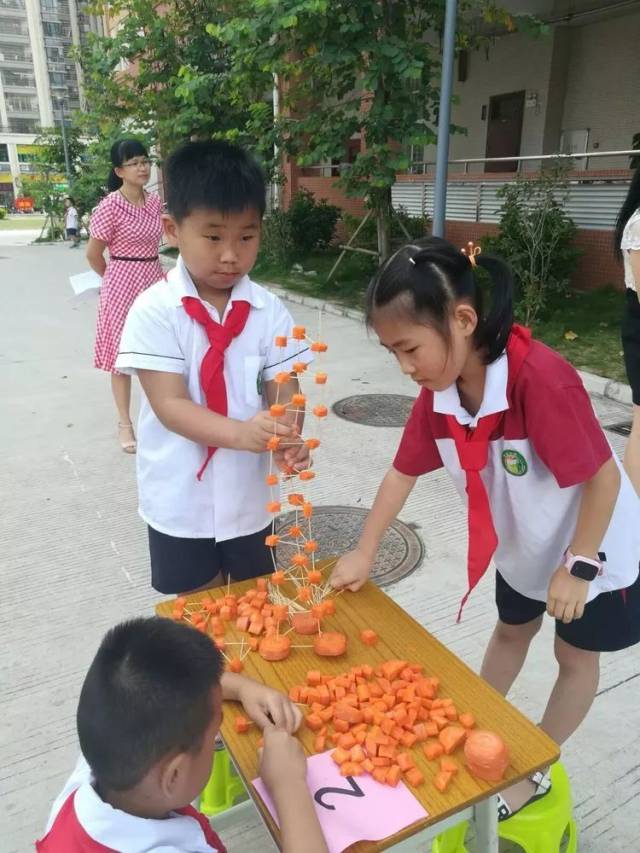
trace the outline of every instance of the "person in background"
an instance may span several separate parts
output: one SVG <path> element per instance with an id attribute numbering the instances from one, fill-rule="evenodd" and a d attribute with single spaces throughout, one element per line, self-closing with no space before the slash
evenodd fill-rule
<path id="1" fill-rule="evenodd" d="M 632 390 L 633 414 L 632 426 L 625 453 L 624 466 L 636 490 L 640 495 L 640 285 L 640 165 L 632 180 L 627 196 L 618 216 L 615 231 L 615 251 L 618 258 L 623 261 L 626 293 L 621 329 L 621 334 L 625 364 L 628 380 Z"/>
<path id="2" fill-rule="evenodd" d="M 115 367 L 122 332 L 129 309 L 139 294 L 165 276 L 157 254 L 162 230 L 162 202 L 158 195 L 144 190 L 150 176 L 150 162 L 146 148 L 134 138 L 116 141 L 111 150 L 112 169 L 108 179 L 109 194 L 102 200 L 91 215 L 87 258 L 91 268 L 103 278 L 98 312 L 94 366 L 111 374 L 111 387 L 118 415 L 118 435 L 122 451 L 136 453 L 136 441 L 130 414 L 131 377 L 120 373 Z M 108 261 L 104 256 L 106 248 L 110 251 Z"/>
<path id="3" fill-rule="evenodd" d="M 79 221 L 78 213 L 76 208 L 74 198 L 68 197 L 64 199 L 65 215 L 65 226 L 66 238 L 72 240 L 70 248 L 77 248 L 80 244 Z"/>

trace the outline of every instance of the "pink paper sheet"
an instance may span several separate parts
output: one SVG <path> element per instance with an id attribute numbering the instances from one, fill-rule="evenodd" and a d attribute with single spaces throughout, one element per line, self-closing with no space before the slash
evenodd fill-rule
<path id="1" fill-rule="evenodd" d="M 387 837 L 426 817 L 428 813 L 401 781 L 396 788 L 380 784 L 367 774 L 355 777 L 342 777 L 328 751 L 308 759 L 307 783 L 314 800 L 315 807 L 330 853 L 340 853 L 355 842 L 363 840 L 376 841 Z M 259 777 L 253 784 L 274 819 L 278 823 L 277 813 L 262 781 Z M 332 793 L 328 788 L 341 789 Z"/>

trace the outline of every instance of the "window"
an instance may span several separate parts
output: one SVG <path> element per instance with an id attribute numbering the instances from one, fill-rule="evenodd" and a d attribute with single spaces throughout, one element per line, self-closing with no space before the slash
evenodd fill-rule
<path id="1" fill-rule="evenodd" d="M 24 0 L 0 0 L 0 9 L 12 9 L 17 10 L 25 8 Z"/>
<path id="2" fill-rule="evenodd" d="M 0 143 L 0 162 L 9 162 L 8 145 Z"/>
<path id="3" fill-rule="evenodd" d="M 38 105 L 36 97 L 21 96 L 8 94 L 5 99 L 8 112 L 33 113 L 38 113 Z"/>
<path id="4" fill-rule="evenodd" d="M 0 41 L 0 60 L 4 60 L 6 62 L 30 62 L 32 58 L 32 54 L 30 48 L 25 45 L 18 45 L 2 43 Z"/>
<path id="5" fill-rule="evenodd" d="M 62 24 L 59 22 L 53 22 L 43 21 L 42 23 L 44 35 L 51 37 L 62 36 Z"/>
<path id="6" fill-rule="evenodd" d="M 26 21 L 5 19 L 6 20 L 0 20 L 0 34 L 23 35 L 28 35 L 28 29 Z"/>
<path id="7" fill-rule="evenodd" d="M 4 85 L 10 87 L 35 88 L 35 79 L 33 75 L 27 72 L 22 72 L 10 70 L 4 70 L 2 73 L 2 77 Z"/>
<path id="8" fill-rule="evenodd" d="M 33 134 L 37 132 L 39 123 L 37 119 L 14 118 L 9 120 L 9 128 L 10 132 L 18 133 Z"/>

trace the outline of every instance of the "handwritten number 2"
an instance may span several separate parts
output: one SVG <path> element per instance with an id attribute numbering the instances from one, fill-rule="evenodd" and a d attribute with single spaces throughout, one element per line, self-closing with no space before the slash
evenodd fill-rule
<path id="1" fill-rule="evenodd" d="M 350 789 L 334 787 L 326 787 L 317 790 L 314 796 L 314 800 L 321 806 L 329 810 L 335 810 L 336 806 L 323 801 L 323 797 L 329 794 L 334 794 L 358 797 L 363 797 L 365 794 L 355 781 L 353 777 L 347 776 L 345 780 L 350 786 Z"/>

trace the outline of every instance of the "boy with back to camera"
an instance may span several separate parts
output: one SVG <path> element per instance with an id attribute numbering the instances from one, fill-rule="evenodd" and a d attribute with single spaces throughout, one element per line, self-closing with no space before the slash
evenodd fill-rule
<path id="1" fill-rule="evenodd" d="M 268 787 L 278 813 L 281 830 L 281 849 L 286 853 L 326 853 L 326 847 L 306 782 L 306 760 L 300 743 L 292 736 L 302 720 L 300 712 L 286 696 L 247 677 L 223 671 L 223 658 L 208 636 L 182 624 L 156 617 L 125 622 L 108 631 L 84 680 L 77 711 L 77 725 L 82 757 L 53 806 L 44 838 L 36 843 L 37 853 L 213 853 L 225 853 L 225 848 L 205 817 L 189 804 L 201 793 L 210 776 L 215 752 L 215 739 L 222 721 L 222 700 L 239 700 L 252 720 L 264 729 L 264 746 L 260 761 L 260 775 Z"/>
<path id="2" fill-rule="evenodd" d="M 291 413 L 275 421 L 264 407 L 275 402 L 278 387 L 280 403 L 287 403 L 298 389 L 294 367 L 303 371 L 312 356 L 305 344 L 276 346 L 276 338 L 290 338 L 294 322 L 281 300 L 248 278 L 258 253 L 265 202 L 265 180 L 260 168 L 242 148 L 222 142 L 187 142 L 170 156 L 165 167 L 167 213 L 163 220 L 168 243 L 179 248 L 181 257 L 166 279 L 140 294 L 128 315 L 116 365 L 119 371 L 138 375 L 144 393 L 138 429 L 137 467 L 140 514 L 148 526 L 153 588 L 168 595 L 218 585 L 227 574 L 236 582 L 272 571 L 272 556 L 264 541 L 270 526 L 267 442 L 275 433 L 285 441 L 275 459 L 282 470 L 302 470 L 308 464 L 308 450 L 297 437 L 302 423 Z M 289 372 L 290 382 L 276 385 L 275 376 Z"/>

